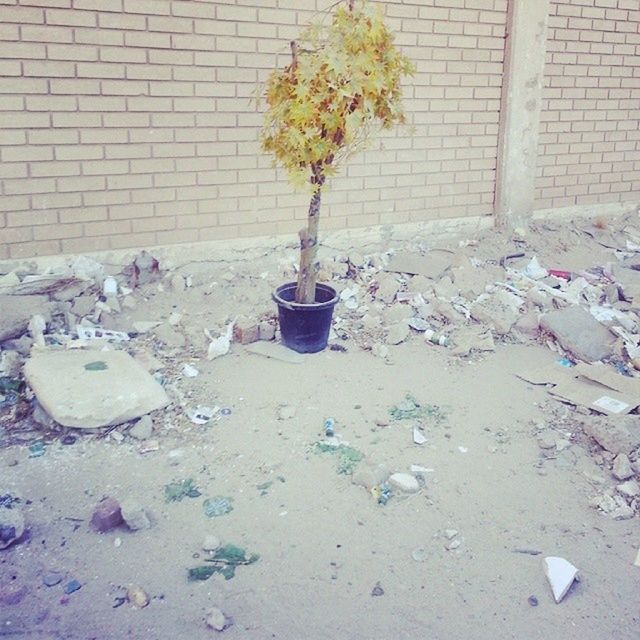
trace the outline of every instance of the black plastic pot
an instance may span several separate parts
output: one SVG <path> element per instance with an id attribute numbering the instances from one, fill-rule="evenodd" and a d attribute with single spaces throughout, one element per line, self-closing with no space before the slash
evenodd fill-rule
<path id="1" fill-rule="evenodd" d="M 287 283 L 277 288 L 272 297 L 278 306 L 280 330 L 282 341 L 288 348 L 300 353 L 314 353 L 323 350 L 327 345 L 334 307 L 339 299 L 335 290 L 330 286 L 323 284 L 316 284 L 316 303 L 303 304 L 295 302 L 296 283 Z"/>

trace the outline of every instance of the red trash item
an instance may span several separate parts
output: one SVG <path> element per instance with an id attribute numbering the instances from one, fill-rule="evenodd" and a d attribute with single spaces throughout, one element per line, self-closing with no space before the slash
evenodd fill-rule
<path id="1" fill-rule="evenodd" d="M 571 280 L 571 272 L 563 270 L 552 269 L 548 269 L 548 274 L 553 276 L 567 280 Z"/>

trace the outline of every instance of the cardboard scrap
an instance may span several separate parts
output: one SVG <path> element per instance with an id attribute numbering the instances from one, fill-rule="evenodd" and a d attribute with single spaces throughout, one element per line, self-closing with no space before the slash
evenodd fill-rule
<path id="1" fill-rule="evenodd" d="M 400 253 L 393 255 L 384 271 L 410 274 L 415 275 L 421 275 L 433 280 L 439 280 L 442 276 L 453 264 L 453 254 L 447 251 L 441 251 L 433 250 L 424 255 L 409 253 Z"/>
<path id="2" fill-rule="evenodd" d="M 555 364 L 516 374 L 521 378 L 533 384 L 549 384 L 554 386 L 548 390 L 549 394 L 569 403 L 582 406 L 607 415 L 620 415 L 627 414 L 640 405 L 640 378 L 630 378 L 617 373 L 603 364 L 592 364 L 580 363 L 573 367 L 568 368 Z"/>

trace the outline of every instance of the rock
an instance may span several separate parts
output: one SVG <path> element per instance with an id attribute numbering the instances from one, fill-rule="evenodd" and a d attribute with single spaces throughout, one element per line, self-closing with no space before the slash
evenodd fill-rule
<path id="1" fill-rule="evenodd" d="M 613 462 L 612 473 L 617 480 L 626 480 L 632 477 L 634 474 L 630 461 L 627 455 L 622 453 L 617 455 Z"/>
<path id="2" fill-rule="evenodd" d="M 388 329 L 386 340 L 387 344 L 397 345 L 403 342 L 409 336 L 410 330 L 409 326 L 407 322 L 403 322 L 390 326 Z"/>
<path id="3" fill-rule="evenodd" d="M 174 291 L 179 292 L 186 290 L 186 283 L 184 278 L 181 274 L 175 273 L 171 278 L 171 287 Z"/>
<path id="4" fill-rule="evenodd" d="M 382 311 L 382 317 L 385 323 L 389 325 L 397 323 L 402 323 L 407 324 L 408 319 L 412 316 L 413 310 L 411 306 L 407 304 L 394 303 Z"/>
<path id="5" fill-rule="evenodd" d="M 130 428 L 128 432 L 130 436 L 138 440 L 145 440 L 151 437 L 153 433 L 153 422 L 150 415 L 144 415 Z"/>
<path id="6" fill-rule="evenodd" d="M 121 503 L 120 507 L 122 518 L 129 529 L 133 531 L 144 530 L 152 528 L 152 522 L 149 513 L 137 502 L 133 499 L 126 499 Z"/>
<path id="7" fill-rule="evenodd" d="M 515 324 L 514 329 L 524 336 L 531 338 L 537 338 L 539 334 L 539 320 L 538 313 L 534 309 L 520 315 Z"/>
<path id="8" fill-rule="evenodd" d="M 275 337 L 275 326 L 271 323 L 267 321 L 262 321 L 259 325 L 259 340 L 264 341 L 272 341 Z"/>
<path id="9" fill-rule="evenodd" d="M 233 335 L 234 341 L 244 345 L 259 341 L 259 325 L 255 320 L 241 316 L 236 321 L 233 328 Z"/>
<path id="10" fill-rule="evenodd" d="M 50 304 L 46 295 L 0 295 L 0 308 L 2 311 L 0 314 L 0 342 L 14 338 L 18 338 L 26 332 L 29 322 L 34 315 L 41 315 L 47 323 L 51 321 Z"/>
<path id="11" fill-rule="evenodd" d="M 359 269 L 365 267 L 366 263 L 364 256 L 358 251 L 353 250 L 348 253 L 348 261 L 355 267 Z"/>
<path id="12" fill-rule="evenodd" d="M 96 428 L 124 423 L 166 406 L 170 400 L 160 384 L 146 372 L 142 366 L 124 351 L 95 351 L 73 350 L 69 351 L 51 351 L 35 354 L 25 364 L 24 371 L 29 384 L 43 408 L 60 424 L 67 427 L 86 428 Z"/>
<path id="13" fill-rule="evenodd" d="M 91 524 L 96 531 L 102 533 L 110 530 L 120 525 L 123 521 L 123 517 L 121 511 L 121 507 L 118 501 L 110 497 L 105 497 L 95 508 L 91 520 Z"/>
<path id="14" fill-rule="evenodd" d="M 222 631 L 233 625 L 233 620 L 225 615 L 219 608 L 215 607 L 207 611 L 205 621 L 207 627 L 216 631 Z"/>
<path id="15" fill-rule="evenodd" d="M 515 295 L 502 290 L 495 294 L 482 294 L 470 308 L 472 318 L 493 328 L 499 335 L 505 335 L 509 333 L 511 329 L 519 318 L 519 313 L 518 308 L 523 302 Z"/>
<path id="16" fill-rule="evenodd" d="M 156 337 L 168 347 L 173 348 L 181 348 L 185 346 L 186 342 L 184 335 L 176 330 L 169 322 L 158 325 L 153 331 Z"/>
<path id="17" fill-rule="evenodd" d="M 82 588 L 82 584 L 76 579 L 71 579 L 64 587 L 64 593 L 68 595 L 77 591 Z"/>
<path id="18" fill-rule="evenodd" d="M 382 484 L 388 480 L 390 472 L 384 464 L 379 464 L 365 458 L 360 463 L 354 471 L 351 480 L 353 484 L 367 488 L 369 490 Z"/>
<path id="19" fill-rule="evenodd" d="M 52 418 L 43 408 L 37 400 L 35 400 L 33 405 L 32 418 L 34 422 L 45 428 L 49 429 L 55 427 L 55 422 Z"/>
<path id="20" fill-rule="evenodd" d="M 374 331 L 378 329 L 381 324 L 381 320 L 379 316 L 367 313 L 361 318 L 363 329 L 366 331 Z"/>
<path id="21" fill-rule="evenodd" d="M 0 276 L 0 290 L 10 290 L 15 286 L 20 284 L 20 279 L 18 275 L 13 270 L 8 273 Z"/>
<path id="22" fill-rule="evenodd" d="M 7 350 L 5 351 L 0 351 L 0 376 L 5 376 L 14 378 L 20 375 L 22 367 L 22 359 L 19 353 Z"/>
<path id="23" fill-rule="evenodd" d="M 122 300 L 121 305 L 122 308 L 131 310 L 136 308 L 137 304 L 135 299 L 134 297 L 130 295 L 126 295 Z"/>
<path id="24" fill-rule="evenodd" d="M 635 480 L 629 480 L 621 484 L 617 485 L 616 490 L 622 495 L 628 498 L 633 498 L 640 495 L 640 484 Z"/>
<path id="25" fill-rule="evenodd" d="M 458 534 L 458 530 L 452 529 L 445 529 L 444 534 L 444 535 L 447 540 L 451 540 L 457 536 Z"/>
<path id="26" fill-rule="evenodd" d="M 624 453 L 628 454 L 640 445 L 640 415 L 629 415 L 625 416 L 616 416 L 611 418 L 592 416 L 582 416 L 581 425 L 584 432 L 595 440 L 605 449 L 614 454 Z"/>
<path id="27" fill-rule="evenodd" d="M 560 603 L 566 595 L 576 578 L 578 573 L 578 569 L 562 557 L 547 557 L 543 559 L 545 573 L 552 590 L 553 595 L 556 603 Z"/>
<path id="28" fill-rule="evenodd" d="M 13 583 L 7 583 L 7 584 L 0 586 L 0 603 L 9 606 L 16 605 L 20 603 L 28 593 L 28 589 L 26 585 L 20 585 Z"/>
<path id="29" fill-rule="evenodd" d="M 431 291 L 433 284 L 428 278 L 422 275 L 413 275 L 409 281 L 407 286 L 407 290 L 412 293 L 426 294 Z"/>
<path id="30" fill-rule="evenodd" d="M 63 579 L 63 574 L 58 572 L 51 572 L 44 575 L 42 579 L 44 585 L 48 587 L 52 587 L 58 585 Z"/>
<path id="31" fill-rule="evenodd" d="M 0 495 L 5 506 L 0 506 L 0 549 L 5 549 L 20 539 L 24 533 L 25 529 L 25 521 L 23 513 L 15 501 L 10 500 L 14 497 L 9 494 Z"/>
<path id="32" fill-rule="evenodd" d="M 204 551 L 211 552 L 216 551 L 221 545 L 221 541 L 217 536 L 213 535 L 207 535 L 204 540 L 202 544 L 202 548 Z"/>
<path id="33" fill-rule="evenodd" d="M 127 599 L 130 604 L 137 609 L 141 609 L 149 605 L 150 599 L 148 595 L 140 586 L 131 584 L 127 591 Z"/>
<path id="34" fill-rule="evenodd" d="M 420 486 L 416 478 L 412 475 L 404 473 L 394 473 L 388 478 L 389 485 L 393 488 L 406 493 L 415 493 L 420 490 Z"/>
<path id="35" fill-rule="evenodd" d="M 378 288 L 375 294 L 376 298 L 388 304 L 392 303 L 400 287 L 400 285 L 396 278 L 388 275 L 381 275 L 378 280 Z"/>
<path id="36" fill-rule="evenodd" d="M 539 433 L 537 439 L 538 446 L 542 449 L 548 450 L 556 448 L 556 433 L 553 431 L 548 429 Z"/>
<path id="37" fill-rule="evenodd" d="M 375 422 L 376 426 L 383 427 L 388 427 L 390 423 L 390 419 L 386 416 L 382 415 L 375 417 Z"/>
<path id="38" fill-rule="evenodd" d="M 458 539 L 454 539 L 449 541 L 444 545 L 445 549 L 449 551 L 454 550 L 460 547 L 462 542 Z"/>
<path id="39" fill-rule="evenodd" d="M 389 357 L 389 350 L 387 346 L 379 343 L 374 343 L 371 348 L 371 353 L 375 356 L 380 358 L 384 360 Z M 407 332 L 408 330 L 408 324 L 407 326 Z"/>
<path id="40" fill-rule="evenodd" d="M 296 408 L 292 406 L 288 405 L 284 405 L 279 408 L 278 413 L 278 420 L 288 420 L 294 418 L 296 414 Z"/>
<path id="41" fill-rule="evenodd" d="M 613 353 L 614 336 L 589 313 L 580 306 L 573 305 L 563 309 L 548 313 L 541 318 L 540 325 L 544 330 L 554 335 L 561 346 L 578 358 L 590 362 L 595 362 L 610 357 Z"/>
<path id="42" fill-rule="evenodd" d="M 624 520 L 633 518 L 635 516 L 635 512 L 620 495 L 616 495 L 612 496 L 608 494 L 603 494 L 603 495 L 590 499 L 590 504 L 615 520 Z"/>

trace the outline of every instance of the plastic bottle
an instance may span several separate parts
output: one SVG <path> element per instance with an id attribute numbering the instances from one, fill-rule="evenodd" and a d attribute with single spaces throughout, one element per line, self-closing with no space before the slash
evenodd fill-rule
<path id="1" fill-rule="evenodd" d="M 335 422 L 333 418 L 327 418 L 324 423 L 325 436 L 328 437 L 333 437 L 335 432 L 334 430 L 335 424 Z"/>

